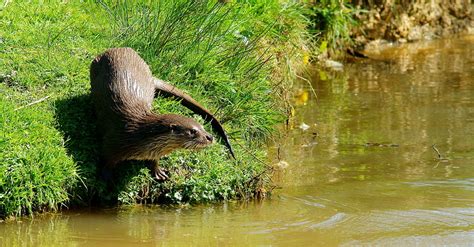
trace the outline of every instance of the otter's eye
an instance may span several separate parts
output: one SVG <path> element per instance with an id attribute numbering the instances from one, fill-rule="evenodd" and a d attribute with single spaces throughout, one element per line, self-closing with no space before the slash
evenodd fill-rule
<path id="1" fill-rule="evenodd" d="M 190 135 L 194 135 L 193 136 L 197 134 L 197 130 L 195 129 L 190 129 L 189 131 Z"/>

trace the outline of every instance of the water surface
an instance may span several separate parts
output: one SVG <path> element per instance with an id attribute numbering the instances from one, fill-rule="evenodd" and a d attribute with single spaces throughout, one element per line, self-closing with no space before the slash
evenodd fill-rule
<path id="1" fill-rule="evenodd" d="M 343 71 L 312 71 L 310 81 L 297 86 L 298 94 L 295 98 L 295 120 L 278 143 L 270 149 L 271 156 L 278 156 L 289 165 L 283 164 L 275 175 L 275 182 L 282 188 L 276 190 L 272 198 L 263 202 L 231 203 L 190 207 L 148 207 L 138 206 L 131 209 L 71 212 L 43 216 L 20 222 L 0 225 L 0 243 L 4 246 L 149 246 L 218 245 L 226 246 L 265 245 L 288 246 L 374 246 L 474 246 L 474 35 L 460 38 L 404 45 L 369 54 L 372 58 L 345 64 Z"/>

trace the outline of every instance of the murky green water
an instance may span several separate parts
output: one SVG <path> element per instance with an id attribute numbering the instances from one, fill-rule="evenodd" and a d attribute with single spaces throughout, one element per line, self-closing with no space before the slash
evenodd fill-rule
<path id="1" fill-rule="evenodd" d="M 4 246 L 141 246 L 227 245 L 328 246 L 338 245 L 421 246 L 474 246 L 474 35 L 462 38 L 409 45 L 372 54 L 373 59 L 347 64 L 342 72 L 314 72 L 312 83 L 318 98 L 313 96 L 308 84 L 302 83 L 296 102 L 296 121 L 291 130 L 270 153 L 276 153 L 279 146 L 281 158 L 289 164 L 275 175 L 275 180 L 281 187 L 269 201 L 246 203 L 232 203 L 184 208 L 142 207 L 120 211 L 115 210 L 71 212 L 0 225 L 0 243 Z M 304 131 L 298 127 L 304 124 L 310 127 Z M 441 159 L 433 148 L 433 143 L 441 155 Z"/>

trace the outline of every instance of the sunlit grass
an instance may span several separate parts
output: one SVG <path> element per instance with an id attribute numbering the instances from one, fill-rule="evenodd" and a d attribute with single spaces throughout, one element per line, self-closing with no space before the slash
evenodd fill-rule
<path id="1" fill-rule="evenodd" d="M 322 0 L 309 4 L 309 9 L 306 13 L 311 20 L 309 28 L 316 41 L 318 47 L 316 52 L 324 53 L 328 51 L 335 52 L 339 49 L 349 45 L 352 41 L 350 35 L 351 29 L 357 24 L 353 17 L 356 11 L 353 5 L 350 4 L 350 1 L 330 0 Z"/>
<path id="2" fill-rule="evenodd" d="M 95 15 L 100 17 L 99 7 L 93 4 L 72 3 L 68 4 L 59 3 L 39 4 L 9 2 L 0 12 L 0 169 L 0 216 L 28 214 L 39 211 L 55 209 L 68 203 L 84 176 L 78 164 L 67 148 L 71 140 L 59 129 L 55 103 L 59 100 L 78 94 L 88 94 L 88 66 L 95 54 L 107 47 L 106 42 L 101 39 L 107 35 L 103 31 L 103 22 L 91 15 L 91 11 L 96 11 Z M 41 99 L 45 99 L 35 104 L 30 104 Z M 77 128 L 84 128 L 78 124 Z"/>
<path id="3" fill-rule="evenodd" d="M 56 209 L 59 203 L 68 202 L 68 195 L 67 191 L 73 187 L 78 179 L 77 169 L 74 163 L 65 151 L 62 136 L 54 128 L 54 114 L 47 110 L 48 106 L 29 107 L 17 110 L 13 104 L 9 102 L 6 94 L 0 93 L 0 106 L 1 116 L 0 127 L 2 131 L 0 138 L 0 216 L 6 216 L 12 213 L 18 215 L 44 209 Z"/>

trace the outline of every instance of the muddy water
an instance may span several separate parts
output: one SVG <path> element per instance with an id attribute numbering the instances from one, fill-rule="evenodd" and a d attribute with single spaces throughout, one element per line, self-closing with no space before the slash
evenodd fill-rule
<path id="1" fill-rule="evenodd" d="M 0 243 L 4 246 L 144 246 L 226 245 L 329 246 L 377 245 L 382 246 L 470 246 L 474 245 L 474 36 L 408 45 L 370 54 L 373 59 L 346 64 L 343 71 L 333 72 L 313 71 L 311 83 L 301 83 L 295 102 L 295 121 L 288 133 L 269 153 L 275 154 L 279 146 L 282 162 L 274 180 L 281 186 L 269 201 L 247 203 L 230 203 L 206 206 L 176 208 L 164 207 L 138 207 L 130 209 L 74 212 L 39 217 L 21 222 L 0 225 Z M 316 93 L 316 98 L 310 89 L 310 84 Z"/>

